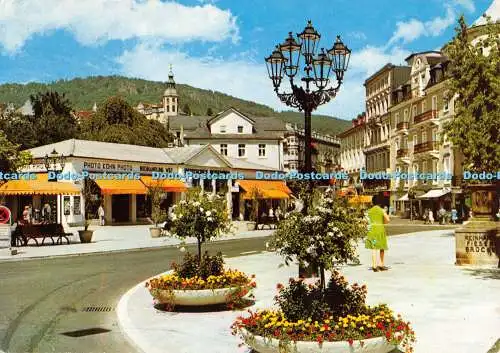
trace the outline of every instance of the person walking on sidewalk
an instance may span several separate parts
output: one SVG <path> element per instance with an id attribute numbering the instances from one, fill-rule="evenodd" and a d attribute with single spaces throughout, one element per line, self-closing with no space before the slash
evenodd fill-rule
<path id="1" fill-rule="evenodd" d="M 98 214 L 100 222 L 100 225 L 103 226 L 105 225 L 105 212 L 102 204 L 101 203 L 98 209 Z"/>
<path id="2" fill-rule="evenodd" d="M 369 225 L 370 225 L 365 243 L 365 247 L 372 250 L 372 268 L 373 272 L 384 271 L 388 269 L 384 264 L 385 251 L 388 250 L 387 236 L 384 224 L 389 223 L 390 218 L 381 206 L 383 202 L 378 194 L 373 199 L 374 206 L 368 210 Z M 377 265 L 377 252 L 380 252 L 380 266 Z"/>

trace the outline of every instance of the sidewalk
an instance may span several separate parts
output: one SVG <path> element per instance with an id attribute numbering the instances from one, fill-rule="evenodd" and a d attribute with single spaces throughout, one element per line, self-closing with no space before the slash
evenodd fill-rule
<path id="1" fill-rule="evenodd" d="M 8 248 L 0 249 L 0 261 L 15 260 L 20 260 L 32 258 L 79 255 L 93 253 L 119 251 L 123 251 L 134 249 L 162 247 L 181 244 L 179 239 L 167 237 L 151 238 L 149 230 L 150 225 L 135 225 L 133 226 L 90 226 L 94 231 L 92 243 L 82 244 L 79 240 L 77 231 L 82 228 L 69 228 L 66 230 L 75 234 L 69 245 L 49 245 L 39 246 L 33 245 L 21 247 L 17 247 L 18 255 L 11 255 Z M 273 230 L 267 230 L 249 231 L 245 230 L 246 222 L 235 222 L 237 227 L 235 234 L 228 234 L 214 241 L 269 236 Z M 185 241 L 190 244 L 196 242 L 196 238 L 190 238 Z M 32 240 L 29 244 L 34 244 Z"/>
<path id="2" fill-rule="evenodd" d="M 368 304 L 384 302 L 411 322 L 417 336 L 415 353 L 486 353 L 500 337 L 500 304 L 497 299 L 500 288 L 500 271 L 496 269 L 467 268 L 454 266 L 454 243 L 453 230 L 440 230 L 390 237 L 387 255 L 389 271 L 374 273 L 369 270 L 371 253 L 363 247 L 359 248 L 361 264 L 344 266 L 341 271 L 351 283 L 358 282 L 368 286 Z M 120 325 L 127 338 L 143 353 L 175 352 L 180 353 L 225 353 L 248 352 L 247 347 L 238 347 L 239 338 L 231 336 L 229 325 L 241 312 L 230 311 L 193 313 L 162 312 L 153 308 L 151 296 L 142 283 L 127 292 L 120 301 L 117 310 Z M 252 309 L 271 306 L 278 282 L 286 284 L 289 277 L 296 276 L 297 268 L 278 267 L 283 260 L 274 253 L 266 253 L 227 259 L 227 266 L 257 275 L 256 304 Z"/>

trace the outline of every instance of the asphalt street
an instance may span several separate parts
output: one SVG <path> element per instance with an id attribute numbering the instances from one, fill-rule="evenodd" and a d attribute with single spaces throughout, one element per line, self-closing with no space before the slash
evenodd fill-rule
<path id="1" fill-rule="evenodd" d="M 0 349 L 8 353 L 48 352 L 65 353 L 124 353 L 135 352 L 134 348 L 125 340 L 119 329 L 114 310 L 119 299 L 127 290 L 145 279 L 167 270 L 172 261 L 180 261 L 183 255 L 176 247 L 167 247 L 116 253 L 53 258 L 0 263 Z M 226 257 L 243 256 L 264 251 L 268 237 L 230 240 L 208 244 L 204 248 L 212 252 L 220 249 Z M 394 224 L 387 227 L 389 235 L 446 228 L 443 226 L 405 225 Z M 195 246 L 187 246 L 188 250 L 196 251 Z"/>
<path id="2" fill-rule="evenodd" d="M 0 263 L 0 298 L 0 349 L 8 353 L 46 352 L 97 353 L 122 353 L 135 352 L 134 348 L 124 339 L 117 324 L 115 307 L 120 297 L 129 289 L 145 279 L 168 269 L 172 261 L 180 261 L 183 255 L 176 247 L 170 248 L 152 249 L 113 254 L 77 256 L 73 257 Z M 225 256 L 240 256 L 265 250 L 266 237 L 223 241 L 207 245 L 205 249 L 212 251 L 221 250 Z M 195 251 L 195 247 L 188 247 L 188 250 Z"/>

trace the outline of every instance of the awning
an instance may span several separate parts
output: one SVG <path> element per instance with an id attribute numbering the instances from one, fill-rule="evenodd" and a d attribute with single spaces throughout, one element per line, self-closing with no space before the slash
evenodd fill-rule
<path id="1" fill-rule="evenodd" d="M 409 201 L 408 193 L 406 193 L 406 194 L 397 200 L 398 201 Z"/>
<path id="2" fill-rule="evenodd" d="M 438 198 L 450 192 L 450 190 L 448 189 L 433 189 L 422 195 L 417 197 L 417 198 L 421 199 L 425 199 Z"/>
<path id="3" fill-rule="evenodd" d="M 37 174 L 37 179 L 33 180 L 10 180 L 2 185 L 0 187 L 0 194 L 5 195 L 75 195 L 80 194 L 80 190 L 73 184 L 69 182 L 52 181 L 48 181 L 47 174 Z"/>
<path id="4" fill-rule="evenodd" d="M 370 195 L 356 195 L 358 196 L 351 197 L 348 201 L 348 203 L 352 204 L 356 204 L 371 203 L 372 201 L 372 196 Z"/>
<path id="5" fill-rule="evenodd" d="M 284 181 L 253 180 L 241 180 L 237 182 L 241 188 L 245 191 L 243 194 L 243 199 L 252 199 L 254 191 L 259 199 L 288 199 L 292 192 L 286 185 Z"/>
<path id="6" fill-rule="evenodd" d="M 143 184 L 147 187 L 159 187 L 166 192 L 186 192 L 188 189 L 184 182 L 178 179 L 154 179 L 150 176 L 141 176 L 141 180 Z"/>
<path id="7" fill-rule="evenodd" d="M 133 180 L 127 179 L 120 180 L 118 179 L 113 179 L 109 180 L 97 179 L 95 181 L 98 186 L 103 194 L 109 195 L 126 194 L 147 194 L 147 189 L 143 183 L 139 180 L 131 179 Z"/>

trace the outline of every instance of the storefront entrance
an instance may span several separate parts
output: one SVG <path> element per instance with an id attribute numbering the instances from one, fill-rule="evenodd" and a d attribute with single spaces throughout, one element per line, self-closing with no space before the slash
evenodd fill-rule
<path id="1" fill-rule="evenodd" d="M 130 195 L 112 195 L 112 214 L 113 222 L 126 222 L 130 221 Z"/>

